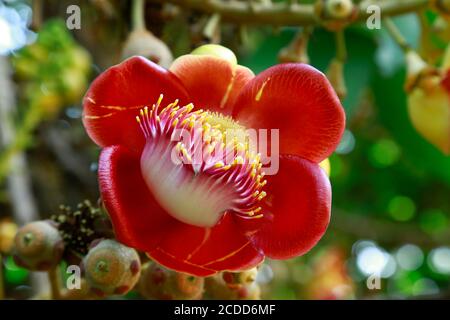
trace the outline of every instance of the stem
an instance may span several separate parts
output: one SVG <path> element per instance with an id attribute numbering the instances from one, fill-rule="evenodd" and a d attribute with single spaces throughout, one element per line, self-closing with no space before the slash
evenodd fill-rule
<path id="1" fill-rule="evenodd" d="M 347 52 L 345 39 L 345 35 L 343 30 L 342 30 L 335 32 L 336 42 L 336 57 L 339 61 L 344 62 L 346 61 L 347 57 Z"/>
<path id="2" fill-rule="evenodd" d="M 314 28 L 310 26 L 308 26 L 303 28 L 303 30 L 298 32 L 294 38 L 294 39 L 291 44 L 295 50 L 296 49 L 298 51 L 302 50 L 306 54 L 307 49 L 310 37 L 313 32 Z"/>
<path id="3" fill-rule="evenodd" d="M 51 299 L 56 300 L 60 300 L 61 298 L 61 282 L 58 265 L 53 268 L 51 268 L 48 272 L 48 276 L 50 284 L 51 294 Z"/>
<path id="4" fill-rule="evenodd" d="M 278 57 L 280 62 L 294 62 L 309 63 L 309 59 L 307 51 L 309 39 L 314 29 L 312 26 L 305 26 L 302 30 L 298 31 L 288 46 L 281 50 Z"/>
<path id="5" fill-rule="evenodd" d="M 291 26 L 320 25 L 322 21 L 317 16 L 314 9 L 314 4 L 300 4 L 288 5 L 284 2 L 273 3 L 269 5 L 265 3 L 253 3 L 250 7 L 246 1 L 203 0 L 152 0 L 150 1 L 162 3 L 170 3 L 209 14 L 219 13 L 225 21 L 226 20 L 249 24 L 265 24 L 279 26 Z M 380 8 L 383 17 L 399 15 L 410 12 L 416 11 L 429 5 L 430 0 L 411 0 L 405 1 L 381 0 L 376 3 Z M 365 21 L 371 14 L 367 12 L 367 8 L 370 3 L 364 2 L 367 4 L 362 3 L 357 6 L 358 11 L 355 22 Z"/>
<path id="6" fill-rule="evenodd" d="M 31 136 L 31 132 L 37 123 L 37 118 L 36 108 L 30 107 L 20 128 L 16 128 L 13 121 L 13 115 L 16 110 L 16 103 L 14 86 L 12 82 L 12 72 L 9 59 L 5 56 L 0 56 L 0 88 L 2 88 L 2 97 L 0 100 L 0 145 L 2 148 L 0 155 L 0 180 L 2 180 L 2 166 L 9 169 L 4 172 L 7 177 L 7 188 L 14 219 L 20 225 L 39 219 L 35 200 L 31 188 L 31 181 L 27 163 L 26 154 L 20 146 L 23 146 L 22 141 Z M 40 273 L 33 273 L 32 278 L 32 285 L 38 293 L 44 292 L 46 288 Z"/>
<path id="7" fill-rule="evenodd" d="M 145 20 L 145 0 L 133 0 L 132 5 L 132 29 L 133 31 L 140 30 L 144 30 L 146 29 Z"/>
<path id="8" fill-rule="evenodd" d="M 36 31 L 38 31 L 40 28 L 42 24 L 42 11 L 43 5 L 42 0 L 33 0 L 32 3 L 32 28 Z"/>
<path id="9" fill-rule="evenodd" d="M 336 41 L 336 56 L 331 62 L 329 66 L 327 71 L 327 75 L 338 96 L 342 101 L 347 95 L 347 89 L 345 81 L 344 72 L 344 64 L 347 58 L 347 53 L 345 39 L 344 31 L 340 30 L 335 33 Z"/>
<path id="10" fill-rule="evenodd" d="M 220 43 L 220 20 L 221 18 L 219 14 L 213 14 L 208 20 L 205 26 L 203 31 L 203 35 L 209 39 L 213 43 Z"/>
<path id="11" fill-rule="evenodd" d="M 387 30 L 392 38 L 400 47 L 404 52 L 411 50 L 410 46 L 397 27 L 393 21 L 389 18 L 385 18 L 384 23 L 385 26 Z"/>

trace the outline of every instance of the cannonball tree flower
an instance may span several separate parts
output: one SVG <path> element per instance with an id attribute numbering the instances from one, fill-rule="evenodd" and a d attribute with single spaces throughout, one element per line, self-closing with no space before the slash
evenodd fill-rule
<path id="1" fill-rule="evenodd" d="M 329 224 L 331 205 L 331 188 L 328 178 L 318 164 L 335 150 L 345 127 L 345 115 L 338 98 L 325 76 L 313 67 L 303 64 L 283 64 L 272 67 L 256 76 L 248 68 L 238 65 L 234 54 L 224 47 L 209 45 L 197 49 L 191 54 L 180 56 L 167 71 L 142 57 L 133 57 L 105 71 L 93 82 L 84 99 L 83 121 L 88 134 L 102 149 L 99 161 L 99 182 L 102 199 L 112 221 L 117 239 L 127 245 L 146 252 L 152 259 L 171 269 L 199 276 L 208 276 L 224 270 L 233 271 L 249 269 L 261 263 L 265 256 L 277 259 L 287 259 L 306 253 L 317 243 Z M 251 150 L 250 144 L 234 139 L 225 143 L 225 136 L 229 131 L 246 129 L 279 129 L 279 167 L 276 174 L 266 175 L 262 157 Z M 179 129 L 187 130 L 194 138 L 186 144 L 172 138 Z M 198 149 L 204 157 L 201 163 L 190 161 Z"/>

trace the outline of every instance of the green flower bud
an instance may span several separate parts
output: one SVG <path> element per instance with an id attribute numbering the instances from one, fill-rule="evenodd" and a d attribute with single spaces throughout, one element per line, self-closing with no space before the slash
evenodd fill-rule
<path id="1" fill-rule="evenodd" d="M 15 262 L 19 265 L 30 270 L 42 271 L 46 271 L 54 267 L 60 262 L 64 249 L 64 244 L 62 238 L 59 233 L 54 224 L 48 221 L 37 221 L 28 224 L 19 229 L 15 237 L 13 252 Z"/>
<path id="2" fill-rule="evenodd" d="M 135 250 L 119 243 L 113 240 L 102 240 L 95 244 L 89 251 L 83 260 L 82 265 L 85 275 L 86 280 L 90 287 L 92 292 L 101 297 L 114 294 L 121 295 L 128 293 L 138 281 L 140 275 L 141 267 L 139 256 Z"/>
<path id="3" fill-rule="evenodd" d="M 229 49 L 223 46 L 215 44 L 207 44 L 194 49 L 191 53 L 191 54 L 196 55 L 210 55 L 221 58 L 227 60 L 234 65 L 237 65 L 237 59 L 234 53 Z"/>
<path id="4" fill-rule="evenodd" d="M 152 299 L 177 300 L 188 300 L 201 299 L 204 287 L 204 278 L 176 272 L 165 268 L 154 262 L 148 262 L 143 266 L 143 270 L 141 278 L 139 282 L 138 289 L 142 296 Z"/>

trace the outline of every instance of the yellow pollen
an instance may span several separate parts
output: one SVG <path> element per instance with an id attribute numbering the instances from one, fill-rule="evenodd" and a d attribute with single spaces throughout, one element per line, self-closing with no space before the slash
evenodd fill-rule
<path id="1" fill-rule="evenodd" d="M 240 125 L 240 124 L 230 117 L 216 112 L 208 112 L 205 116 L 205 120 L 209 125 L 210 123 L 211 127 L 219 130 L 224 134 L 228 130 L 238 130 L 243 132 L 246 128 Z"/>
<path id="2" fill-rule="evenodd" d="M 239 142 L 236 146 L 237 151 L 240 152 L 246 151 L 245 145 L 241 142 Z M 248 153 L 249 152 L 246 152 L 246 156 Z"/>
<path id="3" fill-rule="evenodd" d="M 262 191 L 259 196 L 258 199 L 259 201 L 263 199 L 267 195 L 265 191 Z"/>
<path id="4" fill-rule="evenodd" d="M 195 119 L 193 119 L 191 118 L 189 122 L 189 128 L 192 129 L 194 127 L 195 123 Z"/>
<path id="5" fill-rule="evenodd" d="M 220 161 L 214 164 L 215 169 L 216 168 L 219 168 L 224 167 L 224 163 L 221 161 Z"/>
<path id="6" fill-rule="evenodd" d="M 237 156 L 234 161 L 236 165 L 237 164 L 243 164 L 244 162 L 244 160 L 241 156 Z"/>
<path id="7" fill-rule="evenodd" d="M 187 105 L 186 104 L 187 112 L 191 112 L 194 107 L 195 106 L 191 103 Z"/>
<path id="8" fill-rule="evenodd" d="M 161 95 L 159 97 L 156 105 L 159 106 L 161 103 L 163 98 L 163 94 L 159 94 Z"/>

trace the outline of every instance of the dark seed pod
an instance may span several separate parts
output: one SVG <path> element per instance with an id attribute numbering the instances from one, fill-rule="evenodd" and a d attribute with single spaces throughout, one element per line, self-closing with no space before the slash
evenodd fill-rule
<path id="1" fill-rule="evenodd" d="M 238 300 L 256 300 L 260 299 L 260 290 L 259 286 L 256 282 L 257 269 L 255 268 L 249 270 L 240 272 L 224 272 L 211 277 L 206 278 L 205 285 L 206 291 L 209 297 L 213 299 Z"/>
<path id="2" fill-rule="evenodd" d="M 91 248 L 82 262 L 82 267 L 87 282 L 90 287 L 92 292 L 98 296 L 103 297 L 109 295 L 122 295 L 128 293 L 135 285 L 140 277 L 141 267 L 140 260 L 137 252 L 133 249 L 121 244 L 116 241 L 107 239 L 109 240 L 103 240 L 97 243 Z"/>
<path id="3" fill-rule="evenodd" d="M 15 261 L 17 264 L 30 270 L 42 271 L 46 271 L 54 267 L 60 262 L 64 249 L 64 244 L 62 238 L 59 233 L 54 224 L 49 221 L 37 221 L 28 224 L 19 229 L 15 237 L 14 242 L 13 254 Z"/>
<path id="4" fill-rule="evenodd" d="M 76 209 L 61 205 L 59 214 L 52 215 L 51 219 L 58 224 L 58 228 L 63 238 L 66 250 L 64 258 L 72 262 L 71 256 L 74 255 L 82 257 L 87 254 L 90 244 L 93 240 L 101 238 L 109 238 L 113 237 L 112 227 L 106 214 L 99 207 L 92 204 L 89 200 L 85 200 L 77 205 Z M 75 263 L 79 264 L 79 260 Z"/>
<path id="5" fill-rule="evenodd" d="M 188 274 L 180 273 L 165 268 L 154 262 L 148 262 L 143 267 L 142 275 L 138 285 L 138 289 L 141 295 L 147 298 L 152 299 L 177 300 L 192 300 L 201 299 L 204 287 L 204 278 L 193 276 Z"/>

